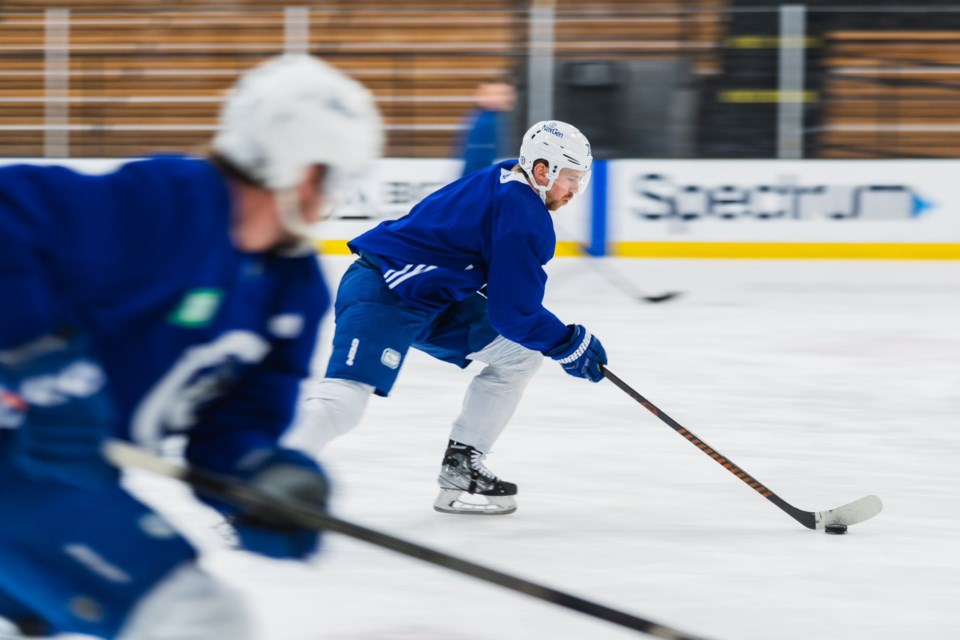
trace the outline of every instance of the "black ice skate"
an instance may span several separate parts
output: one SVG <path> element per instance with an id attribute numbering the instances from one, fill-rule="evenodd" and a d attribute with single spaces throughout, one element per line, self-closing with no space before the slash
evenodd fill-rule
<path id="1" fill-rule="evenodd" d="M 517 509 L 514 497 L 517 493 L 517 485 L 501 480 L 482 464 L 485 455 L 473 447 L 450 440 L 445 454 L 438 480 L 441 491 L 434 504 L 435 510 L 445 513 L 482 515 L 504 515 L 512 513 Z"/>

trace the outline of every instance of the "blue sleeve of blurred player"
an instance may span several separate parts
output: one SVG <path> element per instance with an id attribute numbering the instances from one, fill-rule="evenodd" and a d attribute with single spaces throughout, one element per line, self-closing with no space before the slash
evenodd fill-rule
<path id="1" fill-rule="evenodd" d="M 11 168 L 0 170 L 0 278 L 0 288 L 7 303 L 0 304 L 0 431 L 7 430 L 5 461 L 29 478 L 73 484 L 96 484 L 113 479 L 114 473 L 99 457 L 99 443 L 114 428 L 115 416 L 106 385 L 106 377 L 85 335 L 76 331 L 76 321 L 65 302 L 69 284 L 54 271 L 50 257 L 58 232 L 46 208 L 54 188 L 39 175 Z M 79 192 L 73 196 L 82 199 L 90 194 Z"/>
<path id="2" fill-rule="evenodd" d="M 82 486 L 101 486 L 116 480 L 116 471 L 105 462 L 100 454 L 100 443 L 110 435 L 115 421 L 112 403 L 108 395 L 106 375 L 91 354 L 87 340 L 81 336 L 47 335 L 17 348 L 0 351 L 0 430 L 9 429 L 8 435 L 0 441 L 3 460 L 23 476 L 32 480 Z"/>
<path id="3" fill-rule="evenodd" d="M 318 464 L 309 456 L 281 448 L 278 440 L 293 419 L 301 382 L 309 373 L 319 323 L 329 304 L 330 296 L 315 260 L 279 260 L 272 264 L 277 281 L 284 284 L 277 293 L 279 302 L 267 328 L 272 337 L 270 351 L 264 359 L 243 373 L 231 390 L 201 410 L 190 433 L 186 455 L 191 465 L 240 478 L 282 500 L 298 498 L 307 500 L 319 508 L 325 508 L 326 479 Z M 272 557 L 283 558 L 303 558 L 317 551 L 320 536 L 315 530 L 304 529 L 238 512 L 236 506 L 204 499 L 223 513 L 234 517 L 233 523 L 243 548 Z M 271 489 L 271 478 L 281 477 L 288 476 Z"/>
<path id="4" fill-rule="evenodd" d="M 330 303 L 330 295 L 315 259 L 307 261 L 279 261 L 278 280 L 284 282 L 283 290 L 279 292 L 281 310 L 273 316 L 269 330 L 273 333 L 270 351 L 263 360 L 244 372 L 231 391 L 202 410 L 190 434 L 187 456 L 191 463 L 215 471 L 232 473 L 241 459 L 251 451 L 274 448 L 294 417 L 301 382 L 309 375 L 319 324 Z"/>
<path id="5" fill-rule="evenodd" d="M 45 213 L 47 183 L 31 176 L 20 167 L 0 168 L 0 240 L 0 290 L 6 303 L 0 305 L 0 350 L 21 345 L 33 339 L 53 332 L 69 322 L 63 298 L 56 289 L 49 259 L 51 244 L 57 236 L 56 224 Z"/>

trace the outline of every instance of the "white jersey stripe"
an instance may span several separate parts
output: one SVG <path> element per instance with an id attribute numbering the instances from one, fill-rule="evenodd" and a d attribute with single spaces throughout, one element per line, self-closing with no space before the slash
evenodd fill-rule
<path id="1" fill-rule="evenodd" d="M 391 281 L 388 282 L 388 288 L 392 289 L 408 279 L 421 274 L 428 272 L 437 268 L 437 266 L 420 264 L 410 272 L 395 278 Z M 402 270 L 407 272 L 407 269 Z M 409 267 L 413 265 L 408 265 Z"/>
<path id="2" fill-rule="evenodd" d="M 389 283 L 393 279 L 404 274 L 411 269 L 415 265 L 411 264 L 407 264 L 402 270 L 398 271 L 392 269 L 385 272 L 383 277 L 385 281 Z"/>

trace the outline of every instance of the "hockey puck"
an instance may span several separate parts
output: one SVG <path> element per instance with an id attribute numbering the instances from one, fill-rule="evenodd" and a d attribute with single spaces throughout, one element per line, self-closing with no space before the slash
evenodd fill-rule
<path id="1" fill-rule="evenodd" d="M 845 534 L 847 531 L 847 525 L 843 524 L 832 524 L 825 526 L 825 533 L 830 534 Z"/>

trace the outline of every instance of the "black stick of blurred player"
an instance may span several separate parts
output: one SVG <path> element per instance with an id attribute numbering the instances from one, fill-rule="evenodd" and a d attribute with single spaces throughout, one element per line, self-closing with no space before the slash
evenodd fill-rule
<path id="1" fill-rule="evenodd" d="M 106 441 L 103 450 L 104 457 L 116 467 L 142 469 L 182 481 L 203 495 L 221 500 L 235 506 L 316 531 L 333 531 L 463 574 L 575 611 L 659 638 L 671 640 L 699 640 L 703 639 L 631 614 L 460 558 L 340 519 L 310 504 L 292 500 L 282 501 L 268 495 L 247 484 L 233 478 L 172 463 L 131 444 L 120 441 Z"/>
<path id="2" fill-rule="evenodd" d="M 722 455 L 697 436 L 682 426 L 605 367 L 602 367 L 603 375 L 645 408 L 749 486 L 804 526 L 810 529 L 825 529 L 827 533 L 845 533 L 847 525 L 859 523 L 876 515 L 882 510 L 882 503 L 878 496 L 868 495 L 850 503 L 827 511 L 813 512 L 801 510 L 788 503 L 728 458 Z"/>
<path id="3" fill-rule="evenodd" d="M 590 247 L 579 241 L 574 242 L 578 251 L 586 257 L 587 264 L 601 277 L 628 297 L 641 302 L 652 303 L 659 303 L 671 300 L 682 294 L 678 291 L 668 291 L 661 294 L 648 295 L 637 287 L 632 281 L 602 262 L 592 251 Z M 571 235 L 554 220 L 554 227 L 567 236 Z"/>
<path id="4" fill-rule="evenodd" d="M 673 299 L 682 294 L 678 291 L 669 291 L 655 295 L 648 295 L 637 287 L 632 281 L 619 272 L 614 270 L 604 263 L 597 257 L 591 254 L 588 247 L 578 243 L 578 249 L 585 254 L 587 263 L 594 271 L 608 282 L 627 296 L 636 300 L 649 303 L 659 303 Z"/>

